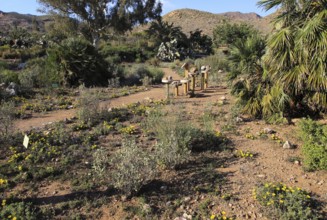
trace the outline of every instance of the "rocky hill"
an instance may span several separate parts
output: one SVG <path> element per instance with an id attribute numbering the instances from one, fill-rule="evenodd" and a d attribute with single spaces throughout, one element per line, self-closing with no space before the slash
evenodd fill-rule
<path id="1" fill-rule="evenodd" d="M 16 27 L 20 27 L 25 29 L 29 31 L 37 31 L 44 32 L 45 30 L 45 25 L 48 21 L 49 22 L 53 20 L 48 16 L 37 16 L 29 14 L 21 14 L 14 12 L 10 12 L 8 13 L 0 11 L 0 31 L 4 33 L 5 33 L 11 28 Z"/>
<path id="2" fill-rule="evenodd" d="M 217 14 L 191 9 L 179 9 L 171 12 L 163 16 L 163 20 L 172 23 L 176 26 L 180 26 L 185 33 L 187 34 L 191 31 L 198 29 L 202 30 L 206 35 L 212 36 L 212 32 L 215 27 L 220 24 L 225 20 L 234 23 L 239 23 L 243 22 L 252 25 L 264 34 L 268 34 L 272 29 L 270 22 L 273 17 L 273 15 L 262 17 L 255 13 L 251 13 L 229 12 L 225 13 Z M 45 25 L 49 22 L 53 21 L 50 16 L 38 16 L 27 14 L 21 14 L 14 12 L 10 12 L 8 13 L 0 11 L 0 32 L 7 32 L 11 28 L 15 26 L 21 27 L 30 31 L 35 30 L 43 32 L 45 31 Z M 147 27 L 137 28 L 139 31 Z"/>
<path id="3" fill-rule="evenodd" d="M 185 33 L 198 29 L 202 30 L 206 35 L 212 36 L 213 29 L 220 24 L 225 20 L 234 23 L 239 23 L 243 22 L 252 25 L 264 34 L 268 34 L 272 30 L 272 26 L 270 22 L 274 15 L 263 17 L 255 13 L 250 13 L 230 12 L 217 14 L 191 9 L 179 9 L 171 12 L 163 16 L 163 20 L 172 23 L 176 26 L 180 26 Z"/>

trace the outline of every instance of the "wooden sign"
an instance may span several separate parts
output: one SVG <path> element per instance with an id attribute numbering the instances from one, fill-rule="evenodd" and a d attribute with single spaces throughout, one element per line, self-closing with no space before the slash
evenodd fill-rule
<path id="1" fill-rule="evenodd" d="M 26 148 L 28 148 L 29 140 L 29 138 L 26 134 L 24 137 L 23 146 Z"/>

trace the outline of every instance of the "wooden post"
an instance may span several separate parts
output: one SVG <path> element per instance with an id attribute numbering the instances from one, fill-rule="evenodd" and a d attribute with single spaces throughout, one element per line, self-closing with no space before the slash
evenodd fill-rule
<path id="1" fill-rule="evenodd" d="M 204 90 L 204 82 L 205 84 L 204 74 L 205 73 L 201 72 L 201 80 L 200 87 L 201 85 L 201 90 Z"/>
<path id="2" fill-rule="evenodd" d="M 176 97 L 179 96 L 179 87 L 178 89 L 179 85 L 177 84 L 175 84 L 175 95 Z"/>
<path id="3" fill-rule="evenodd" d="M 179 81 L 182 83 L 184 92 L 184 95 L 188 95 L 187 94 L 189 90 L 188 91 L 189 84 L 189 80 L 187 79 L 183 79 Z"/>
<path id="4" fill-rule="evenodd" d="M 169 83 L 167 83 L 166 85 L 166 89 L 167 95 L 166 93 L 166 98 L 169 99 Z"/>
<path id="5" fill-rule="evenodd" d="M 166 84 L 166 94 L 167 92 L 166 97 L 168 100 L 169 98 L 169 85 L 172 81 L 172 79 L 165 78 L 167 79 L 162 79 L 162 83 Z"/>
<path id="6" fill-rule="evenodd" d="M 208 72 L 205 72 L 204 75 L 204 89 L 207 89 L 208 87 Z"/>

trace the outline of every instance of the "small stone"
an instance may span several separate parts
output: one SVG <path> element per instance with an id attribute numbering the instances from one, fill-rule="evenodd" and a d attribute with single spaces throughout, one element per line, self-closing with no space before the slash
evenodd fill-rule
<path id="1" fill-rule="evenodd" d="M 240 117 L 236 117 L 236 122 L 241 123 L 239 122 L 244 122 L 244 119 Z"/>
<path id="2" fill-rule="evenodd" d="M 183 214 L 183 218 L 190 219 L 192 219 L 192 215 L 187 215 L 189 214 L 185 213 Z"/>
<path id="3" fill-rule="evenodd" d="M 277 133 L 275 131 L 267 127 L 263 129 L 264 133 L 266 134 L 270 134 Z"/>
<path id="4" fill-rule="evenodd" d="M 184 199 L 184 203 L 185 201 L 186 203 L 190 201 L 191 199 L 191 197 L 185 197 Z"/>
<path id="5" fill-rule="evenodd" d="M 186 218 L 182 217 L 177 217 L 173 220 L 188 220 Z"/>
<path id="6" fill-rule="evenodd" d="M 298 160 L 294 161 L 295 166 L 296 165 L 300 165 L 300 161 L 296 161 Z"/>
<path id="7" fill-rule="evenodd" d="M 265 178 L 267 177 L 263 174 L 259 174 L 258 176 L 257 174 L 257 177 L 261 178 Z"/>
<path id="8" fill-rule="evenodd" d="M 143 207 L 142 206 L 144 212 L 147 213 L 151 213 L 152 210 L 150 205 L 148 204 L 144 204 Z"/>
<path id="9" fill-rule="evenodd" d="M 319 183 L 318 181 L 318 185 L 323 185 L 324 181 L 322 179 Z"/>
<path id="10" fill-rule="evenodd" d="M 283 145 L 283 149 L 293 149 L 294 148 L 294 144 L 293 146 L 289 141 L 286 141 Z"/>
<path id="11" fill-rule="evenodd" d="M 166 191 L 168 187 L 164 185 L 165 186 L 161 186 L 160 189 L 162 191 Z"/>
<path id="12" fill-rule="evenodd" d="M 173 202 L 170 201 L 166 202 L 166 206 L 170 206 L 172 203 Z"/>

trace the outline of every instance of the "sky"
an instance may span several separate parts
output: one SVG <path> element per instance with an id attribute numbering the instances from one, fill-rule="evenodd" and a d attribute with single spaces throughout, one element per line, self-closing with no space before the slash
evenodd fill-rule
<path id="1" fill-rule="evenodd" d="M 262 16 L 272 13 L 272 11 L 266 12 L 260 8 L 257 7 L 256 4 L 259 0 L 160 0 L 163 4 L 163 15 L 173 10 L 185 8 L 194 9 L 205 11 L 213 13 L 234 12 L 238 11 L 243 13 L 254 12 Z M 24 14 L 41 15 L 37 10 L 40 6 L 36 0 L 0 0 L 0 11 L 9 12 L 16 12 Z"/>

